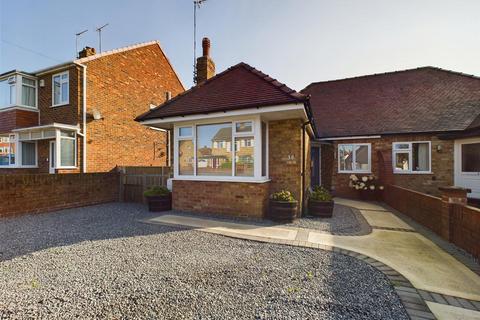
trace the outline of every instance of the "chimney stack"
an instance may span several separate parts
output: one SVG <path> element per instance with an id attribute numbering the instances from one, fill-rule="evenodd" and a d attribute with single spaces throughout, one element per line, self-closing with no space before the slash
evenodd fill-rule
<path id="1" fill-rule="evenodd" d="M 210 57 L 210 40 L 206 37 L 202 39 L 202 50 L 204 56 L 197 58 L 196 70 L 196 85 L 200 84 L 204 82 L 215 75 L 215 65 L 213 61 Z"/>
<path id="2" fill-rule="evenodd" d="M 91 56 L 96 54 L 96 52 L 95 48 L 90 47 L 86 46 L 84 49 L 79 52 L 79 58 L 83 58 Z"/>

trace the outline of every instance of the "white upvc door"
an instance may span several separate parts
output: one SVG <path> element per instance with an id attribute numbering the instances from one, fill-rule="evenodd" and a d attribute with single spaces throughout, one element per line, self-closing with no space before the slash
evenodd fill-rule
<path id="1" fill-rule="evenodd" d="M 455 171 L 454 173 L 455 185 L 458 186 L 471 189 L 472 193 L 468 194 L 469 197 L 480 199 L 480 138 L 468 138 L 468 139 L 455 140 L 454 151 L 454 163 Z"/>
<path id="2" fill-rule="evenodd" d="M 49 149 L 49 173 L 51 174 L 55 174 L 56 162 L 56 156 L 55 158 L 56 152 L 56 143 L 53 139 L 49 144 L 50 148 Z"/>

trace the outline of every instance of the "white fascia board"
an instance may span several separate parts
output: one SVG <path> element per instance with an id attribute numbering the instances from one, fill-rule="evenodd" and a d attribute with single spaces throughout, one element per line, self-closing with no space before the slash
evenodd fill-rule
<path id="1" fill-rule="evenodd" d="M 250 115 L 254 115 L 266 113 L 287 111 L 298 110 L 302 110 L 306 119 L 308 119 L 303 102 L 295 104 L 287 104 L 283 105 L 260 107 L 262 106 L 257 107 L 244 109 L 227 111 L 216 112 L 200 114 L 181 116 L 168 117 L 148 120 L 143 121 L 139 122 L 144 125 L 151 125 L 171 123 L 180 122 L 184 122 L 216 118 L 227 117 Z"/>
<path id="2" fill-rule="evenodd" d="M 81 127 L 77 126 L 57 123 L 54 123 L 49 125 L 38 126 L 23 128 L 15 129 L 11 131 L 14 132 L 21 132 L 34 130 L 43 129 L 53 128 L 58 129 L 62 129 L 74 131 L 79 131 Z"/>
<path id="3" fill-rule="evenodd" d="M 371 136 L 352 136 L 340 137 L 324 138 L 316 139 L 319 141 L 325 141 L 342 140 L 346 140 L 365 139 L 378 139 L 382 137 L 379 135 L 373 135 Z"/>

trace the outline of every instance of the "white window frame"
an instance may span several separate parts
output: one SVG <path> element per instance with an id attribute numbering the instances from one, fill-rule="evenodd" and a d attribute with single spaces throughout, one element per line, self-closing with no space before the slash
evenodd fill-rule
<path id="1" fill-rule="evenodd" d="M 18 161 L 18 167 L 23 168 L 38 168 L 38 145 L 37 141 L 21 141 L 17 140 L 17 149 L 18 149 L 17 153 L 19 154 Z M 35 147 L 35 161 L 34 165 L 24 165 L 22 164 L 23 160 L 22 148 L 21 144 L 23 143 L 34 143 Z"/>
<path id="2" fill-rule="evenodd" d="M 371 173 L 371 143 L 342 143 L 337 145 L 337 157 L 338 173 L 364 173 L 368 174 Z M 367 170 L 363 170 L 353 169 L 355 165 L 356 161 L 355 162 L 356 158 L 355 147 L 358 146 L 367 146 L 368 148 L 368 168 Z M 340 149 L 343 146 L 351 146 L 353 147 L 352 160 L 352 170 L 341 170 L 341 166 Z"/>
<path id="3" fill-rule="evenodd" d="M 11 87 L 14 87 L 13 94 L 15 98 L 15 103 L 11 103 L 8 105 L 1 107 L 0 106 L 0 110 L 9 108 L 20 107 L 29 109 L 38 110 L 38 82 L 36 78 L 32 76 L 26 76 L 20 73 L 10 75 L 1 79 L 2 81 L 7 79 L 14 78 L 14 82 L 9 85 L 11 93 Z M 35 89 L 35 106 L 30 106 L 22 104 L 22 95 L 23 85 L 31 87 Z M 35 81 L 35 85 L 23 84 L 23 78 L 29 79 Z M 10 101 L 12 100 L 12 96 L 10 96 Z"/>
<path id="4" fill-rule="evenodd" d="M 198 121 L 187 123 L 174 123 L 174 179 L 183 180 L 214 181 L 250 182 L 264 182 L 268 181 L 268 162 L 267 163 L 267 175 L 262 177 L 262 161 L 261 120 L 259 115 L 242 118 L 233 118 L 229 117 L 225 118 L 197 120 Z M 212 124 L 217 124 L 219 123 L 230 123 L 232 127 L 232 173 L 228 176 L 201 176 L 197 175 L 197 126 Z M 254 175 L 249 177 L 239 176 L 235 176 L 235 151 L 234 142 L 236 137 L 244 137 L 246 136 L 253 136 L 255 141 L 254 144 Z M 192 140 L 194 149 L 194 175 L 179 175 L 179 161 L 178 148 L 180 140 Z M 236 132 L 236 124 L 242 122 L 248 122 L 252 122 L 252 131 L 246 132 Z M 179 129 L 186 127 L 192 127 L 192 136 L 179 136 Z M 268 133 L 266 139 L 266 152 L 268 161 Z"/>
<path id="5" fill-rule="evenodd" d="M 37 141 L 23 140 L 19 139 L 19 134 L 7 134 L 10 140 L 8 148 L 10 152 L 11 148 L 11 144 L 15 145 L 15 162 L 11 165 L 11 157 L 9 153 L 9 164 L 4 166 L 0 166 L 0 169 L 7 169 L 30 168 L 38 168 L 38 145 Z M 21 143 L 25 142 L 35 142 L 35 165 L 22 165 L 22 152 Z"/>
<path id="6" fill-rule="evenodd" d="M 431 163 L 432 165 L 432 154 L 431 141 L 409 141 L 405 142 L 392 142 L 392 165 L 394 174 L 431 174 L 432 172 Z M 419 144 L 422 143 L 428 143 L 429 147 L 429 171 L 413 171 L 413 151 L 412 144 Z M 400 170 L 396 169 L 396 153 L 407 153 L 409 160 L 409 170 Z M 409 145 L 408 149 L 396 149 L 396 145 L 400 145 L 401 144 L 407 144 Z"/>
<path id="7" fill-rule="evenodd" d="M 56 156 L 55 169 L 77 169 L 78 167 L 77 140 L 77 132 L 74 131 L 74 137 L 70 137 L 62 136 L 61 134 L 62 130 L 57 129 L 56 132 L 56 145 L 55 143 L 56 151 Z M 74 166 L 63 166 L 61 165 L 62 161 L 61 148 L 61 139 L 75 140 L 74 141 Z"/>
<path id="8" fill-rule="evenodd" d="M 70 91 L 69 80 L 69 70 L 63 72 L 55 74 L 52 75 L 51 84 L 52 102 L 52 106 L 50 107 L 57 107 L 67 105 L 69 104 Z M 60 78 L 60 98 L 62 97 L 62 93 L 61 92 L 63 83 L 67 83 L 68 92 L 67 99 L 66 101 L 61 101 L 55 105 L 54 79 L 55 77 L 59 76 Z M 68 79 L 64 80 L 62 78 L 62 76 L 66 74 Z"/>

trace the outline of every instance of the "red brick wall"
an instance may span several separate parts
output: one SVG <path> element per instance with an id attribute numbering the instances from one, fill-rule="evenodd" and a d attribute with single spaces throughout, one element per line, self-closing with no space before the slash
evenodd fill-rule
<path id="1" fill-rule="evenodd" d="M 39 77 L 39 81 L 44 80 L 46 86 L 38 88 L 38 106 L 40 113 L 40 125 L 46 125 L 51 124 L 55 122 L 64 124 L 75 125 L 81 123 L 81 73 L 78 66 L 72 66 L 64 70 L 50 72 Z M 53 102 L 52 97 L 52 79 L 53 75 L 64 72 L 69 71 L 69 104 L 56 107 L 52 107 Z"/>
<path id="2" fill-rule="evenodd" d="M 102 57 L 85 63 L 87 67 L 87 111 L 89 118 L 87 129 L 87 144 L 88 172 L 110 171 L 116 166 L 161 166 L 166 164 L 165 133 L 150 129 L 134 121 L 137 116 L 149 110 L 150 103 L 157 105 L 164 101 L 166 91 L 170 91 L 173 97 L 184 91 L 182 85 L 162 52 L 157 44 Z M 103 120 L 93 120 L 91 116 L 94 109 L 98 110 L 104 118 Z"/>
<path id="3" fill-rule="evenodd" d="M 24 110 L 15 109 L 11 110 L 0 112 L 0 133 L 11 133 L 11 130 L 19 128 L 29 127 L 38 125 L 38 112 Z"/>
<path id="4" fill-rule="evenodd" d="M 215 213 L 241 217 L 252 217 L 259 218 L 263 217 L 267 209 L 269 192 L 269 183 L 216 182 L 173 180 L 173 193 L 172 198 L 174 210 L 209 213 Z"/>
<path id="5" fill-rule="evenodd" d="M 444 186 L 453 185 L 454 176 L 453 157 L 454 159 L 453 149 L 454 145 L 453 141 L 439 139 L 433 135 L 393 135 L 375 139 L 338 140 L 334 142 L 332 184 L 336 194 L 340 196 L 351 197 L 357 197 L 358 193 L 354 190 L 348 187 L 350 173 L 338 173 L 338 144 L 347 143 L 371 143 L 371 158 L 372 174 L 379 178 L 381 172 L 379 164 L 379 151 L 385 155 L 385 164 L 389 173 L 392 169 L 391 164 L 392 142 L 399 142 L 422 141 L 431 141 L 432 154 L 431 165 L 432 174 L 392 174 L 393 184 L 424 193 L 439 196 L 438 187 Z M 437 146 L 441 146 L 442 150 L 438 153 Z M 362 174 L 357 174 L 357 176 L 362 176 Z M 327 156 L 323 153 L 322 157 Z"/>
<path id="6" fill-rule="evenodd" d="M 455 244 L 468 252 L 478 259 L 480 258 L 480 209 L 455 203 L 450 203 L 448 198 L 443 195 L 443 199 L 393 185 L 387 185 L 383 194 L 384 201 L 390 206 L 408 216 L 419 223 L 432 230 L 446 240 Z"/>
<path id="7" fill-rule="evenodd" d="M 2 204 L 0 207 L 0 217 L 10 215 L 30 213 L 37 213 L 108 202 L 117 201 L 119 197 L 119 175 L 116 173 L 99 173 L 95 174 L 80 174 L 58 175 L 40 174 L 24 175 L 20 174 L 16 175 L 0 175 L 0 197 Z"/>
<path id="8" fill-rule="evenodd" d="M 302 190 L 302 183 L 301 179 L 302 161 L 302 121 L 299 119 L 294 119 L 290 120 L 269 121 L 269 176 L 271 180 L 270 187 L 272 193 L 282 190 L 287 190 L 292 192 L 297 200 L 301 200 Z"/>

